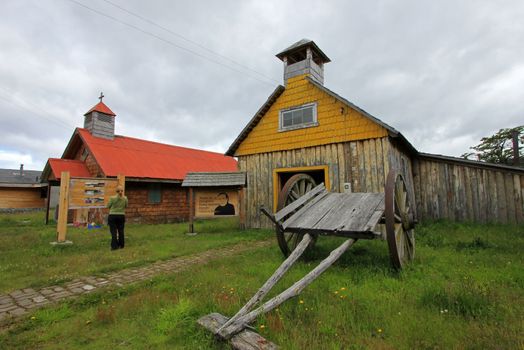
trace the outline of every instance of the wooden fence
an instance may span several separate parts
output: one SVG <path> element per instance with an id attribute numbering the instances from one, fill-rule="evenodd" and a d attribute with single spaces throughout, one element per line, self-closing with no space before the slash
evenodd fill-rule
<path id="1" fill-rule="evenodd" d="M 413 161 L 413 173 L 418 219 L 420 220 L 445 218 L 457 221 L 492 222 L 516 224 L 524 224 L 524 170 L 515 167 L 491 165 L 449 157 L 421 154 Z"/>

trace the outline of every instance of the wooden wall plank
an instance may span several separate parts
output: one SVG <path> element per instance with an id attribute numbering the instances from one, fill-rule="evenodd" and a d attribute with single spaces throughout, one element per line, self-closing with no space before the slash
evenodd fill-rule
<path id="1" fill-rule="evenodd" d="M 386 178 L 384 174 L 383 150 L 382 146 L 384 139 L 377 139 L 375 140 L 376 152 L 376 163 L 377 171 L 378 183 L 378 187 L 377 192 L 384 192 L 385 182 Z"/>
<path id="2" fill-rule="evenodd" d="M 517 224 L 524 224 L 524 206 L 523 201 L 521 195 L 520 180 L 519 175 L 515 174 L 512 175 L 513 179 L 513 189 L 514 193 L 515 209 L 515 220 Z"/>
<path id="3" fill-rule="evenodd" d="M 480 169 L 472 168 L 470 170 L 470 177 L 468 180 L 470 184 L 472 196 L 472 202 L 471 204 L 473 216 L 471 220 L 475 222 L 480 222 L 480 211 L 479 206 L 480 198 L 479 200 L 478 180 L 480 172 Z"/>
<path id="4" fill-rule="evenodd" d="M 473 208 L 474 203 L 473 202 L 473 197 L 472 190 L 470 185 L 471 179 L 471 169 L 468 167 L 463 167 L 463 176 L 464 174 L 463 183 L 463 187 L 465 191 L 464 214 L 464 220 L 468 221 L 472 221 L 474 219 Z"/>
<path id="5" fill-rule="evenodd" d="M 346 153 L 344 148 L 344 144 L 341 143 L 336 145 L 337 149 L 337 155 L 339 167 L 339 190 L 340 192 L 344 192 L 344 183 L 348 182 L 346 169 L 347 169 Z"/>
<path id="6" fill-rule="evenodd" d="M 376 193 L 380 191 L 379 188 L 379 181 L 378 177 L 377 164 L 376 165 L 377 160 L 376 153 L 377 153 L 376 148 L 376 144 L 374 139 L 372 139 L 368 141 L 368 150 L 369 160 L 370 176 L 372 179 L 372 187 L 370 191 Z"/>
<path id="7" fill-rule="evenodd" d="M 508 218 L 508 223 L 513 224 L 517 223 L 516 222 L 516 216 L 515 199 L 513 185 L 513 178 L 512 174 L 506 173 L 504 175 L 504 183 L 506 191 L 507 212 Z"/>
<path id="8" fill-rule="evenodd" d="M 502 172 L 497 172 L 496 175 L 496 184 L 497 188 L 498 202 L 500 216 L 500 220 L 503 224 L 508 222 L 508 213 L 507 206 L 506 193 L 504 181 L 504 177 Z"/>

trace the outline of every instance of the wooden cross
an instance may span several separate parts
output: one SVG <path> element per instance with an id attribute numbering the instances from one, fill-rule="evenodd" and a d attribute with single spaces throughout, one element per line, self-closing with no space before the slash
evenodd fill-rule
<path id="1" fill-rule="evenodd" d="M 102 101 L 102 100 L 105 96 L 104 97 L 103 92 L 101 92 L 99 97 L 100 101 L 101 103 Z"/>

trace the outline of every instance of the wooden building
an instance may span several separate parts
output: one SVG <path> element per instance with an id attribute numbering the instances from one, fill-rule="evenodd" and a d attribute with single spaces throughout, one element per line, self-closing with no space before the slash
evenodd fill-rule
<path id="1" fill-rule="evenodd" d="M 428 211 L 426 202 L 429 197 L 421 197 L 434 182 L 446 180 L 428 177 L 428 173 L 419 170 L 430 157 L 421 155 L 401 133 L 324 86 L 324 65 L 331 61 L 312 40 L 303 39 L 276 55 L 284 64 L 284 86 L 278 86 L 243 129 L 225 154 L 238 157 L 239 170 L 247 173 L 247 192 L 245 198 L 247 227 L 270 227 L 270 223 L 259 211 L 261 205 L 276 211 L 281 193 L 290 179 L 297 179 L 297 174 L 304 174 L 316 183 L 324 182 L 329 191 L 383 192 L 386 177 L 391 168 L 402 172 L 413 202 L 417 201 L 413 209 L 415 215 L 422 219 L 455 218 L 474 219 L 473 216 L 456 215 L 450 216 L 448 211 Z M 518 178 L 511 178 L 515 213 L 522 209 L 523 169 L 511 168 Z M 474 205 L 474 198 L 466 196 L 459 199 L 465 201 L 462 206 L 466 212 Z M 444 205 L 452 206 L 459 200 L 449 194 Z M 487 214 L 486 221 L 498 221 L 499 216 Z M 522 215 L 515 214 L 515 222 L 524 222 Z M 465 168 L 473 166 L 468 160 L 459 164 Z"/>
<path id="2" fill-rule="evenodd" d="M 183 221 L 188 219 L 189 211 L 188 191 L 180 185 L 188 172 L 211 172 L 234 171 L 238 168 L 234 158 L 217 153 L 165 144 L 114 134 L 116 115 L 101 101 L 84 115 L 84 128 L 76 128 L 60 159 L 50 158 L 43 171 L 43 179 L 55 185 L 59 182 L 62 171 L 69 171 L 72 177 L 115 177 L 120 174 L 126 177 L 125 191 L 130 203 L 125 215 L 132 222 L 159 223 Z"/>
<path id="3" fill-rule="evenodd" d="M 13 211 L 39 209 L 45 208 L 47 193 L 47 183 L 41 183 L 41 171 L 25 170 L 22 163 L 19 169 L 0 169 L 0 211 Z"/>

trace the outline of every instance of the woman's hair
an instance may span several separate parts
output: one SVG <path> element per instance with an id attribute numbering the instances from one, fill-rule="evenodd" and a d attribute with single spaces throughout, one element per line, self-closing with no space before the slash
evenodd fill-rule
<path id="1" fill-rule="evenodd" d="M 227 193 L 223 192 L 221 192 L 216 196 L 219 197 L 220 195 L 224 195 L 226 197 L 227 201 L 229 201 L 229 197 Z"/>

